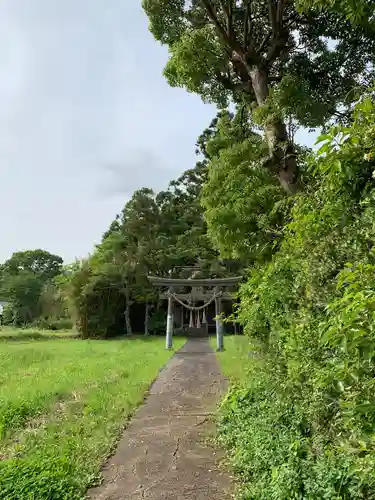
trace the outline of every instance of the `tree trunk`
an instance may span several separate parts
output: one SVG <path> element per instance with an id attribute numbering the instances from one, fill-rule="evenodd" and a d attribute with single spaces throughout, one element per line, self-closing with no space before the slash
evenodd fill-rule
<path id="1" fill-rule="evenodd" d="M 144 335 L 147 336 L 149 335 L 149 304 L 148 300 L 146 300 L 145 307 L 145 313 L 144 330 Z"/>
<path id="2" fill-rule="evenodd" d="M 299 175 L 294 146 L 290 141 L 285 123 L 280 119 L 275 118 L 269 121 L 265 126 L 265 134 L 270 155 L 263 165 L 276 174 L 282 187 L 288 194 L 292 194 L 298 191 L 300 187 L 299 182 Z M 258 106 L 260 106 L 264 104 L 269 94 L 268 77 L 266 69 L 257 66 L 247 67 L 252 83 Z"/>
<path id="3" fill-rule="evenodd" d="M 125 318 L 126 332 L 128 336 L 132 335 L 132 330 L 130 316 L 130 296 L 128 287 L 127 286 L 125 292 L 126 302 L 125 312 L 124 314 Z"/>

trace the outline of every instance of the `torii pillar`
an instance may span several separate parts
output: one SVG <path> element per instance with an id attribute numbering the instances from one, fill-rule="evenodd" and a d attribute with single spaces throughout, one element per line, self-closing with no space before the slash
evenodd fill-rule
<path id="1" fill-rule="evenodd" d="M 220 352 L 224 350 L 224 346 L 223 325 L 221 319 L 221 301 L 220 296 L 216 296 L 215 298 L 215 302 L 216 324 L 216 337 L 217 351 Z M 219 292 L 219 288 L 215 288 L 215 293 L 218 294 Z"/>
<path id="2" fill-rule="evenodd" d="M 173 345 L 173 331 L 174 327 L 173 306 L 174 306 L 173 302 L 172 292 L 173 294 L 173 289 L 171 288 L 169 289 L 168 304 L 167 320 L 166 331 L 166 349 L 172 349 Z"/>

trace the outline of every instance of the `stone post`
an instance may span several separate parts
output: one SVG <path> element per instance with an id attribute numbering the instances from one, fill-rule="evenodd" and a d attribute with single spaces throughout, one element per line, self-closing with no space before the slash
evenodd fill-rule
<path id="1" fill-rule="evenodd" d="M 221 301 L 220 297 L 216 297 L 215 300 L 216 325 L 216 333 L 217 347 L 217 351 L 220 352 L 224 350 L 223 328 L 223 325 L 221 321 Z M 219 292 L 219 288 L 215 288 L 215 293 Z"/>
<path id="2" fill-rule="evenodd" d="M 184 309 L 181 305 L 180 310 L 180 326 L 182 332 L 184 325 Z"/>
<path id="3" fill-rule="evenodd" d="M 174 320 L 173 315 L 173 300 L 172 296 L 168 296 L 168 311 L 167 316 L 166 337 L 166 349 L 171 349 L 173 346 L 173 324 Z M 172 293 L 172 289 L 170 289 L 169 292 Z"/>

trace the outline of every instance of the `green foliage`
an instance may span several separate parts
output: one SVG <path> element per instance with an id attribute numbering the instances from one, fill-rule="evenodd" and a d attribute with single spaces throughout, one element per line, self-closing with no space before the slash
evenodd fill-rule
<path id="1" fill-rule="evenodd" d="M 83 337 L 83 338 L 96 337 L 108 338 L 124 333 L 123 320 L 126 303 L 125 289 L 126 285 L 121 274 L 116 268 L 109 270 L 107 268 L 96 274 L 86 274 L 84 270 L 78 272 L 73 279 L 73 285 L 76 294 L 75 299 L 75 303 L 77 319 L 77 326 Z M 81 279 L 86 280 L 80 283 Z"/>
<path id="2" fill-rule="evenodd" d="M 214 0 L 185 2 L 178 0 L 144 0 L 143 7 L 150 20 L 150 29 L 156 39 L 170 48 L 170 57 L 165 73 L 171 85 L 183 86 L 189 91 L 197 92 L 206 100 L 210 100 L 221 105 L 229 97 L 237 99 L 244 97 L 251 102 L 255 102 L 256 84 L 248 66 L 261 64 L 270 75 L 269 85 L 278 94 L 285 85 L 279 88 L 281 78 L 299 75 L 301 84 L 294 88 L 300 93 L 303 89 L 305 105 L 313 112 L 313 102 L 320 117 L 320 121 L 335 112 L 337 103 L 343 100 L 354 83 L 355 73 L 364 71 L 364 61 L 373 58 L 370 54 L 373 48 L 368 45 L 370 34 L 345 24 L 340 15 L 329 14 L 326 10 L 322 13 L 310 12 L 308 17 L 296 11 L 291 1 L 277 6 L 275 1 L 270 9 L 277 8 L 282 17 L 278 25 L 273 24 L 267 1 L 258 0 L 250 5 L 245 0 L 236 3 L 235 9 L 228 3 Z M 331 51 L 321 39 L 333 36 L 333 29 L 339 44 Z M 355 50 L 351 55 L 355 68 L 342 57 L 349 42 Z M 310 51 L 300 52 L 300 43 L 308 45 Z M 302 7 L 311 7 L 313 3 L 305 2 Z M 300 117 L 306 122 L 307 116 L 300 113 Z M 246 21 L 252 25 L 250 31 Z M 361 4 L 371 3 L 364 0 Z"/>
<path id="3" fill-rule="evenodd" d="M 166 315 L 164 311 L 159 309 L 154 311 L 150 318 L 149 328 L 151 333 L 160 334 L 164 334 L 165 332 L 166 319 Z"/>
<path id="4" fill-rule="evenodd" d="M 2 295 L 9 303 L 5 312 L 5 322 L 21 326 L 32 323 L 37 317 L 52 314 L 52 304 L 54 302 L 56 306 L 58 302 L 57 298 L 53 301 L 53 295 L 56 295 L 56 291 L 51 290 L 53 280 L 62 272 L 62 258 L 43 250 L 38 249 L 21 252 L 16 252 L 0 267 L 0 282 Z M 49 314 L 45 309 L 47 302 L 50 307 Z M 57 315 L 57 310 L 55 306 L 53 314 Z"/>
<path id="5" fill-rule="evenodd" d="M 165 68 L 164 74 L 172 87 L 185 86 L 188 91 L 199 93 L 205 102 L 214 102 L 225 107 L 228 103 L 228 92 L 223 84 L 216 79 L 216 74 L 220 73 L 223 67 L 223 60 L 222 47 L 219 41 L 215 36 L 213 27 L 207 25 L 198 30 L 192 30 L 184 33 L 181 37 L 178 42 L 172 45 L 170 51 L 171 56 Z"/>
<path id="6" fill-rule="evenodd" d="M 72 329 L 74 325 L 72 319 L 68 317 L 64 318 L 50 316 L 46 318 L 45 317 L 41 317 L 35 321 L 29 326 L 39 328 L 45 330 L 57 331 L 62 330 L 68 330 Z"/>
<path id="7" fill-rule="evenodd" d="M 286 193 L 291 194 L 301 190 L 295 145 L 287 125 L 291 120 L 297 125 L 307 127 L 320 127 L 332 120 L 349 121 L 351 111 L 358 95 L 374 77 L 375 31 L 368 23 L 349 23 L 340 11 L 341 4 L 350 3 L 346 0 L 332 1 L 329 9 L 321 1 L 247 0 L 195 0 L 188 2 L 177 0 L 143 0 L 143 6 L 150 22 L 150 29 L 157 40 L 168 47 L 170 57 L 164 72 L 169 83 L 199 94 L 205 102 L 213 102 L 221 108 L 233 103 L 245 105 L 252 114 L 254 122 L 261 126 L 264 132 L 262 153 L 254 156 L 251 164 L 267 170 L 267 175 L 275 177 Z M 361 8 L 350 7 L 348 17 L 353 19 L 359 13 L 362 21 L 370 10 L 369 0 L 360 0 Z M 271 189 L 270 206 L 274 194 Z"/>
<path id="8" fill-rule="evenodd" d="M 61 273 L 63 261 L 61 257 L 52 254 L 47 251 L 38 249 L 39 250 L 31 250 L 20 252 L 16 252 L 2 265 L 2 273 L 12 275 L 16 275 L 25 272 L 33 273 L 43 281 L 47 281 L 52 279 Z"/>
<path id="9" fill-rule="evenodd" d="M 261 362 L 255 358 L 251 361 L 254 368 L 241 388 L 233 390 L 223 404 L 219 438 L 231 451 L 232 463 L 242 479 L 242 499 L 330 499 L 343 500 L 375 498 L 374 459 L 375 402 L 374 398 L 375 348 L 374 324 L 375 310 L 375 183 L 374 179 L 375 109 L 371 91 L 356 106 L 351 127 L 335 126 L 326 135 L 319 138 L 320 149 L 308 159 L 310 182 L 306 191 L 295 198 L 279 247 L 268 262 L 258 263 L 251 268 L 248 281 L 241 289 L 241 305 L 239 313 L 246 332 L 256 344 Z"/>
<path id="10" fill-rule="evenodd" d="M 272 175 L 259 165 L 264 152 L 264 145 L 259 135 L 251 131 L 249 124 L 249 116 L 242 108 L 234 115 L 224 112 L 219 113 L 215 133 L 207 142 L 207 153 L 210 159 L 207 180 L 202 191 L 202 202 L 208 227 L 208 233 L 223 258 L 244 259 L 248 264 L 254 260 L 263 260 L 271 255 L 282 230 L 285 220 L 288 216 L 290 202 Z"/>
<path id="11" fill-rule="evenodd" d="M 296 5 L 301 9 L 310 9 L 325 10 L 329 9 L 341 15 L 355 24 L 360 24 L 368 26 L 375 26 L 374 9 L 372 0 L 299 0 Z"/>
<path id="12" fill-rule="evenodd" d="M 72 466 L 66 458 L 62 458 L 56 461 L 47 456 L 44 459 L 27 462 L 20 460 L 5 461 L 0 464 L 0 498 L 11 500 L 17 500 L 22 499 L 33 500 L 37 498 L 41 500 L 82 500 L 82 492 L 80 494 L 78 482 L 72 478 Z"/>
<path id="13" fill-rule="evenodd" d="M 4 295 L 10 303 L 6 315 L 8 318 L 12 318 L 12 322 L 17 325 L 24 325 L 32 322 L 35 318 L 39 316 L 40 309 L 39 306 L 39 301 L 42 291 L 43 283 L 39 277 L 32 272 L 28 271 L 23 271 L 13 275 L 8 272 L 3 283 L 3 293 Z"/>

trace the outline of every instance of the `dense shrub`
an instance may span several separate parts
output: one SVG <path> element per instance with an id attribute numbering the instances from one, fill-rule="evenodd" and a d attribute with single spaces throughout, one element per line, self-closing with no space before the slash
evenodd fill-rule
<path id="1" fill-rule="evenodd" d="M 106 273 L 95 274 L 88 263 L 84 263 L 80 269 L 76 271 L 71 280 L 70 285 L 70 294 L 75 312 L 76 321 L 76 325 L 83 338 L 92 338 L 96 337 L 107 338 L 117 336 L 123 329 L 125 302 L 124 287 L 121 274 L 114 269 L 110 272 Z"/>
<path id="2" fill-rule="evenodd" d="M 157 309 L 151 314 L 150 318 L 149 323 L 150 332 L 154 334 L 159 334 L 163 335 L 165 332 L 166 318 L 166 314 L 164 310 L 162 309 Z"/>
<path id="3" fill-rule="evenodd" d="M 374 321 L 375 317 L 375 107 L 370 94 L 357 105 L 352 126 L 348 128 L 336 127 L 321 139 L 322 147 L 309 159 L 309 168 L 314 180 L 306 192 L 296 197 L 291 222 L 286 226 L 280 248 L 269 263 L 254 267 L 241 291 L 242 306 L 240 312 L 247 334 L 261 345 L 263 363 L 251 376 L 251 380 L 245 388 L 233 390 L 223 404 L 219 438 L 230 449 L 234 467 L 243 479 L 243 499 L 375 499 L 375 397 L 374 393 L 375 355 Z"/>
<path id="4" fill-rule="evenodd" d="M 61 330 L 69 330 L 73 328 L 73 323 L 72 319 L 68 318 L 45 317 L 41 317 L 30 325 L 31 328 L 36 328 L 40 329 L 56 331 Z"/>

